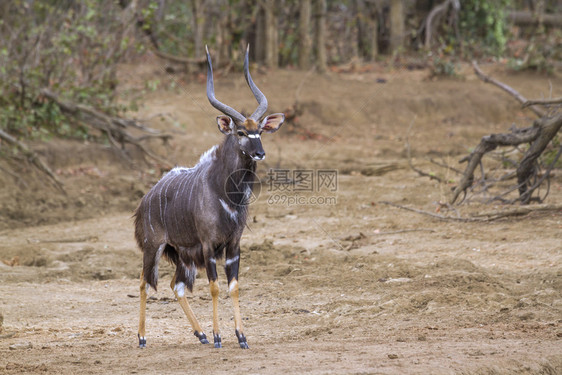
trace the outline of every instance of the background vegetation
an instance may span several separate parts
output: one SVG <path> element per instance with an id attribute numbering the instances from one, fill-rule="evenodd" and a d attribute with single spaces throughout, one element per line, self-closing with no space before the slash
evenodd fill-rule
<path id="1" fill-rule="evenodd" d="M 285 67 L 314 68 L 320 73 L 346 63 L 365 64 L 376 61 L 397 66 L 427 65 L 438 75 L 455 75 L 457 61 L 505 57 L 513 69 L 534 69 L 549 73 L 561 62 L 560 3 L 554 0 L 465 0 L 357 0 L 339 1 L 317 0 L 261 0 L 257 2 L 241 0 L 88 0 L 77 2 L 69 0 L 16 0 L 2 2 L 0 16 L 0 132 L 0 153 L 7 157 L 21 151 L 21 145 L 8 140 L 44 140 L 53 137 L 87 138 L 105 141 L 124 137 L 108 125 L 94 126 L 91 118 L 77 115 L 60 104 L 61 100 L 85 105 L 108 116 L 123 116 L 132 106 L 118 104 L 116 97 L 116 70 L 121 61 L 134 59 L 145 53 L 154 53 L 168 62 L 170 71 L 185 69 L 190 72 L 204 69 L 204 45 L 208 44 L 215 52 L 217 68 L 231 69 L 230 61 L 238 61 L 245 46 L 250 42 L 253 61 L 268 68 Z"/>

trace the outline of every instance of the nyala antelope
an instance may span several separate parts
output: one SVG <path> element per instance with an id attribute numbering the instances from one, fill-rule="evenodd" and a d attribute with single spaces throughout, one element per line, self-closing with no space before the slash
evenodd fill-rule
<path id="1" fill-rule="evenodd" d="M 243 331 L 239 303 L 238 277 L 240 256 L 240 240 L 247 218 L 247 204 L 252 192 L 256 162 L 265 158 L 260 136 L 263 132 L 272 133 L 278 130 L 285 118 L 282 113 L 272 114 L 259 121 L 268 108 L 267 99 L 254 83 L 249 72 L 248 46 L 245 57 L 244 72 L 246 80 L 258 102 L 258 106 L 254 113 L 247 118 L 215 98 L 211 57 L 207 48 L 207 96 L 212 106 L 224 114 L 217 117 L 218 128 L 225 136 L 222 144 L 213 147 L 202 155 L 197 165 L 192 168 L 176 167 L 169 172 L 144 196 L 135 212 L 135 238 L 143 254 L 143 268 L 141 273 L 140 298 L 139 347 L 146 347 L 145 327 L 147 291 L 148 287 L 157 290 L 159 260 L 163 256 L 177 267 L 170 285 L 189 321 L 196 337 L 205 345 L 209 342 L 189 305 L 185 295 L 185 287 L 191 292 L 199 268 L 205 268 L 209 282 L 213 308 L 213 328 L 214 346 L 219 349 L 222 345 L 219 332 L 218 309 L 219 286 L 217 280 L 216 261 L 225 255 L 225 269 L 230 295 L 233 303 L 235 331 L 240 347 L 244 349 L 249 348 Z"/>

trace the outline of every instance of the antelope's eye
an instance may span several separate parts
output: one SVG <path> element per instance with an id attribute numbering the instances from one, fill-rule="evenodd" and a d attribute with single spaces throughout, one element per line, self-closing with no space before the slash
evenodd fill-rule
<path id="1" fill-rule="evenodd" d="M 246 133 L 244 131 L 240 130 L 238 130 L 237 133 L 238 136 L 241 137 L 246 136 Z"/>

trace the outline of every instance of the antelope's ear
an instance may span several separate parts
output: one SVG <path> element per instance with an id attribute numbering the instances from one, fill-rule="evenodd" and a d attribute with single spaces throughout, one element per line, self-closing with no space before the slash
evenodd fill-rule
<path id="1" fill-rule="evenodd" d="M 234 129 L 234 123 L 231 117 L 224 115 L 222 115 L 217 117 L 217 121 L 218 127 L 221 132 L 225 134 L 231 134 L 233 129 Z"/>
<path id="2" fill-rule="evenodd" d="M 276 113 L 270 115 L 263 119 L 259 126 L 259 130 L 264 132 L 273 133 L 278 130 L 283 123 L 285 119 L 285 115 L 282 113 Z"/>

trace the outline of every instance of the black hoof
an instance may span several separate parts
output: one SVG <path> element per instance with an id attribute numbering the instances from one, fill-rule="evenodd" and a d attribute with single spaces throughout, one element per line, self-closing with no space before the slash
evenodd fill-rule
<path id="1" fill-rule="evenodd" d="M 235 332 L 239 342 L 240 348 L 245 349 L 249 349 L 249 347 L 246 339 L 244 335 L 237 330 Z"/>
<path id="2" fill-rule="evenodd" d="M 249 349 L 249 347 L 246 341 L 242 342 L 239 342 L 240 348 L 245 349 Z"/>
<path id="3" fill-rule="evenodd" d="M 222 348 L 221 338 L 219 334 L 214 334 L 214 347 L 217 348 Z"/>
<path id="4" fill-rule="evenodd" d="M 139 348 L 146 348 L 146 338 L 144 337 L 140 337 L 140 333 L 138 336 L 139 340 Z"/>
<path id="5" fill-rule="evenodd" d="M 209 341 L 207 339 L 205 334 L 204 333 L 200 333 L 196 331 L 195 330 L 194 334 L 200 341 L 203 344 L 209 344 Z"/>

